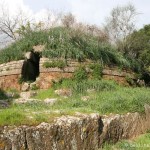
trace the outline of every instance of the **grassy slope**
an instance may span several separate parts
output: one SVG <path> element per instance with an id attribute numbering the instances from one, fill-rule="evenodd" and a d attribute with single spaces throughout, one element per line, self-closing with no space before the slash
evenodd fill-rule
<path id="1" fill-rule="evenodd" d="M 149 99 L 150 92 L 149 88 L 140 88 L 122 87 L 115 84 L 111 82 L 105 81 L 100 81 L 95 87 L 91 86 L 91 81 L 86 82 L 89 84 L 80 84 L 74 83 L 70 81 L 66 81 L 60 85 L 55 86 L 53 89 L 45 90 L 46 91 L 41 90 L 35 98 L 39 99 L 52 98 L 56 98 L 59 100 L 55 104 L 51 106 L 52 105 L 45 104 L 41 101 L 32 102 L 25 104 L 20 105 L 18 104 L 13 105 L 9 108 L 0 110 L 0 125 L 10 125 L 17 124 L 15 125 L 26 124 L 37 124 L 43 121 L 49 122 L 52 121 L 55 116 L 68 115 L 73 115 L 77 112 L 81 112 L 86 113 L 96 112 L 102 114 L 116 113 L 123 114 L 129 112 L 136 112 L 134 111 L 143 112 L 145 107 L 143 107 L 145 103 L 150 104 L 150 97 Z M 67 98 L 62 97 L 55 95 L 54 90 L 64 87 L 67 88 L 69 87 L 70 84 L 73 91 L 73 95 L 71 97 Z M 85 92 L 86 86 L 90 87 L 95 88 L 95 92 L 89 93 Z M 90 98 L 87 102 L 80 99 L 83 96 L 89 96 Z"/>
<path id="2" fill-rule="evenodd" d="M 112 63 L 123 66 L 128 67 L 129 67 L 129 62 L 117 51 L 109 44 L 105 42 L 99 42 L 98 38 L 89 34 L 74 30 L 75 29 L 68 29 L 61 27 L 55 27 L 57 28 L 52 28 L 46 31 L 32 31 L 24 36 L 25 37 L 17 41 L 8 47 L 0 51 L 0 64 L 5 63 L 10 61 L 24 59 L 24 55 L 27 51 L 31 51 L 33 46 L 41 44 L 45 44 L 45 49 L 42 53 L 42 56 L 50 58 L 55 57 L 60 58 L 60 57 L 65 59 L 68 58 L 72 58 L 81 61 L 81 60 L 90 59 L 102 61 L 102 62 L 107 64 Z"/>

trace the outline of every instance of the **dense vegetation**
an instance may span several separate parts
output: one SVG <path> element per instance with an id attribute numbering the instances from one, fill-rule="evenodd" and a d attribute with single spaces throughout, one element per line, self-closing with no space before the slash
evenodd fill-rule
<path id="1" fill-rule="evenodd" d="M 130 35 L 127 37 L 127 40 L 125 44 L 125 48 L 124 52 L 126 56 L 127 56 L 131 59 L 137 60 L 137 63 L 146 69 L 149 69 L 150 61 L 150 41 L 149 43 L 150 39 L 150 25 L 145 25 L 143 28 L 137 31 L 135 31 Z"/>
<path id="2" fill-rule="evenodd" d="M 43 44 L 45 45 L 45 49 L 42 53 L 43 58 L 44 57 L 53 58 L 61 58 L 66 59 L 70 58 L 75 59 L 81 62 L 85 60 L 86 59 L 90 59 L 101 62 L 103 64 L 115 64 L 126 67 L 130 67 L 128 62 L 122 55 L 122 54 L 116 51 L 115 48 L 108 43 L 104 42 L 100 42 L 98 38 L 96 36 L 73 29 L 69 29 L 62 27 L 55 27 L 57 28 L 52 28 L 46 31 L 33 31 L 29 34 L 25 34 L 24 37 L 1 51 L 0 52 L 0 63 L 4 63 L 9 61 L 23 59 L 24 55 L 24 53 L 31 50 L 34 45 Z"/>
<path id="3" fill-rule="evenodd" d="M 32 104 L 17 106 L 19 105 L 13 105 L 13 107 L 0 113 L 4 116 L 6 111 L 6 118 L 1 122 L 7 122 L 7 115 L 9 119 L 10 112 L 21 113 L 15 116 L 19 116 L 20 118 L 25 117 L 24 111 L 28 106 L 32 111 L 32 109 L 44 111 L 48 109 L 52 111 L 59 110 L 66 113 L 70 112 L 83 111 L 105 113 L 122 113 L 130 111 L 133 112 L 137 111 L 142 112 L 143 110 L 143 105 L 146 103 L 150 104 L 149 97 L 149 89 L 145 88 L 133 88 L 121 87 L 114 83 L 101 80 L 102 74 L 102 70 L 105 65 L 111 66 L 112 65 L 116 65 L 120 68 L 129 68 L 137 73 L 137 77 L 143 79 L 149 83 L 150 83 L 150 34 L 150 25 L 145 26 L 139 30 L 135 30 L 133 22 L 134 18 L 132 18 L 136 13 L 134 7 L 129 5 L 129 6 L 114 8 L 107 24 L 107 30 L 92 26 L 85 25 L 81 23 L 76 22 L 72 15 L 64 16 L 61 21 L 62 22 L 61 26 L 55 26 L 42 29 L 42 23 L 36 24 L 37 28 L 33 28 L 31 21 L 19 27 L 13 33 L 20 35 L 18 39 L 13 43 L 0 51 L 0 64 L 15 60 L 24 59 L 24 54 L 33 49 L 33 46 L 40 45 L 45 45 L 44 49 L 41 53 L 42 57 L 53 58 L 57 58 L 56 61 L 44 63 L 44 67 L 48 68 L 51 67 L 57 67 L 63 69 L 67 64 L 67 60 L 73 59 L 82 62 L 91 59 L 93 62 L 89 67 L 92 71 L 90 75 L 86 72 L 85 66 L 82 66 L 77 69 L 74 74 L 74 80 L 63 80 L 55 85 L 51 90 L 39 92 L 39 95 L 35 98 L 41 99 L 53 97 L 57 97 L 61 99 L 53 106 L 49 106 L 39 102 Z M 71 89 L 73 93 L 72 98 L 62 99 L 53 92 L 58 88 L 64 88 Z M 81 96 L 90 96 L 90 101 L 82 101 Z M 89 90 L 93 90 L 93 94 L 86 92 Z M 128 81 L 133 82 L 129 77 L 126 77 Z M 114 34 L 112 39 L 110 32 Z M 123 15 L 127 19 L 121 18 Z M 1 92 L 0 95 L 4 96 Z M 127 10 L 130 13 L 126 13 Z M 20 122 L 17 119 L 16 122 Z M 115 19 L 113 16 L 115 14 Z"/>
<path id="4" fill-rule="evenodd" d="M 28 51 L 32 50 L 33 46 L 41 44 L 45 45 L 45 48 L 41 55 L 44 57 L 53 58 L 61 58 L 65 63 L 45 64 L 46 67 L 50 67 L 58 65 L 59 68 L 63 68 L 67 60 L 71 58 L 79 61 L 80 62 L 87 60 L 85 59 L 90 59 L 102 65 L 100 66 L 109 65 L 116 65 L 120 67 L 130 68 L 139 74 L 139 78 L 143 78 L 143 74 L 146 72 L 149 77 L 149 71 L 150 59 L 149 55 L 150 46 L 149 42 L 150 36 L 149 31 L 150 33 L 150 25 L 146 25 L 142 29 L 135 31 L 129 35 L 123 40 L 122 40 L 120 44 L 114 45 L 107 41 L 109 40 L 102 40 L 99 36 L 83 31 L 78 28 L 55 27 L 45 30 L 39 30 L 35 31 L 30 29 L 29 31 L 24 33 L 22 38 L 9 46 L 0 51 L 0 64 L 8 62 L 13 60 L 17 60 L 24 59 L 24 54 Z"/>
<path id="5" fill-rule="evenodd" d="M 42 30 L 38 31 L 31 31 L 27 33 L 19 40 L 7 47 L 0 51 L 0 63 L 8 62 L 13 60 L 17 60 L 24 59 L 24 55 L 27 51 L 31 51 L 34 45 L 44 44 L 45 48 L 42 54 L 43 57 L 54 58 L 61 58 L 66 60 L 70 58 L 75 59 L 81 62 L 87 59 L 92 59 L 92 60 L 100 62 L 100 64 L 114 64 L 122 67 L 126 67 L 130 68 L 139 73 L 144 72 L 145 70 L 149 71 L 150 60 L 149 55 L 150 43 L 149 45 L 150 33 L 149 35 L 150 29 L 150 25 L 147 25 L 143 28 L 138 31 L 134 31 L 131 35 L 128 36 L 124 42 L 124 48 L 122 51 L 118 51 L 121 49 L 119 44 L 116 48 L 107 41 L 100 41 L 98 37 L 82 31 L 78 29 L 74 29 L 62 27 L 57 27 L 49 29 L 45 31 Z"/>

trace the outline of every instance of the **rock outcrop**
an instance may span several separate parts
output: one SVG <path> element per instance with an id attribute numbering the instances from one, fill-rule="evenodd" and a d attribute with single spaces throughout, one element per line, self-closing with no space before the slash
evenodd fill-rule
<path id="1" fill-rule="evenodd" d="M 85 115 L 79 115 L 75 117 L 67 116 L 63 116 L 55 120 L 54 123 L 42 123 L 37 126 L 28 126 L 12 127 L 6 126 L 0 128 L 0 150 L 96 150 L 101 147 L 105 143 L 113 142 L 114 143 L 122 139 L 127 139 L 135 137 L 145 132 L 150 129 L 150 106 L 145 105 L 145 114 L 134 113 L 130 113 L 123 115 L 101 116 L 97 114 Z"/>

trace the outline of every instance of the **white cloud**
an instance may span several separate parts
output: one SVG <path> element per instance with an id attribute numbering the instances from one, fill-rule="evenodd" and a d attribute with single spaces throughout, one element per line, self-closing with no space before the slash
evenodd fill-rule
<path id="1" fill-rule="evenodd" d="M 6 9 L 7 8 L 8 9 L 8 13 L 12 16 L 17 14 L 19 10 L 21 10 L 26 13 L 31 15 L 32 14 L 32 10 L 28 7 L 30 6 L 25 5 L 23 1 L 24 0 L 2 0 L 0 3 L 0 5 L 4 5 Z"/>
<path id="2" fill-rule="evenodd" d="M 3 5 L 5 8 L 6 9 L 7 7 L 9 15 L 11 16 L 18 15 L 18 12 L 20 12 L 20 9 L 22 11 L 23 15 L 33 21 L 37 22 L 41 21 L 43 22 L 47 21 L 49 16 L 48 15 L 52 16 L 51 17 L 51 21 L 55 20 L 54 19 L 54 14 L 49 10 L 44 8 L 39 11 L 36 12 L 36 13 L 29 7 L 31 6 L 26 5 L 23 0 L 2 0 L 4 1 L 0 2 L 0 5 Z M 1 12 L 1 8 L 0 10 Z"/>

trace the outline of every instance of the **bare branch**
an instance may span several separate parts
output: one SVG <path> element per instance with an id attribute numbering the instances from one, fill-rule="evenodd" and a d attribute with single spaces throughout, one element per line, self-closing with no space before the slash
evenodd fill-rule
<path id="1" fill-rule="evenodd" d="M 111 13 L 110 17 L 106 18 L 106 22 L 105 29 L 109 36 L 111 42 L 115 44 L 120 41 L 125 40 L 128 35 L 132 33 L 135 29 L 135 21 L 138 14 L 136 11 L 135 7 L 131 4 L 129 4 L 125 6 L 119 6 L 115 8 L 111 11 Z"/>

